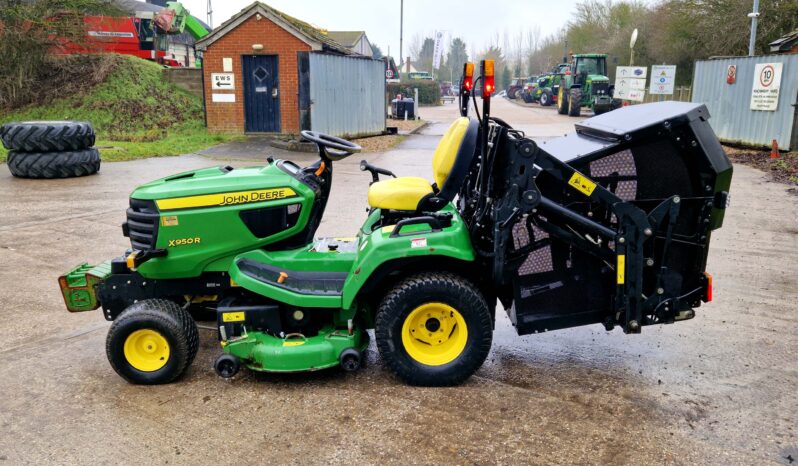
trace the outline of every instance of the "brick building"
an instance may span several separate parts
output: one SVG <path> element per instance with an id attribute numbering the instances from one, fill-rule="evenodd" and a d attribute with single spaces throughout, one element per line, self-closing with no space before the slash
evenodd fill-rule
<path id="1" fill-rule="evenodd" d="M 324 120 L 337 118 L 328 105 L 343 106 L 339 119 L 346 119 L 346 107 L 354 105 L 362 107 L 373 104 L 362 100 L 383 89 L 383 95 L 378 98 L 384 109 L 384 73 L 382 62 L 359 56 L 307 23 L 285 14 L 257 1 L 242 10 L 197 43 L 197 48 L 203 52 L 203 73 L 206 120 L 209 130 L 216 132 L 243 133 L 297 133 L 302 129 L 324 130 Z M 330 60 L 334 60 L 337 74 L 345 74 L 357 71 L 357 79 L 341 75 L 335 92 L 324 93 L 346 95 L 348 86 L 361 86 L 350 90 L 356 102 L 331 102 L 318 111 L 314 122 L 314 102 L 324 100 L 321 95 L 315 101 L 310 95 L 316 91 L 312 80 L 323 72 L 334 77 L 336 74 L 319 68 L 329 67 Z M 378 132 L 375 119 L 366 131 L 340 129 L 338 134 L 371 133 Z M 370 71 L 374 64 L 380 69 L 376 76 Z M 364 92 L 363 87 L 373 88 L 375 92 Z M 381 124 L 384 129 L 384 110 Z M 364 83 L 363 69 L 367 69 Z"/>

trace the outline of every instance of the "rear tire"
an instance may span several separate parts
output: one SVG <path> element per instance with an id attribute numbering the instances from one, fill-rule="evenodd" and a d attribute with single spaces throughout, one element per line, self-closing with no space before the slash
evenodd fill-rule
<path id="1" fill-rule="evenodd" d="M 551 105 L 552 101 L 552 96 L 550 91 L 549 90 L 545 90 L 541 93 L 539 101 L 540 105 L 546 107 Z"/>
<path id="2" fill-rule="evenodd" d="M 95 142 L 95 131 L 89 122 L 63 121 L 32 121 L 30 122 L 13 122 L 0 126 L 0 138 L 7 149 L 26 152 L 57 152 L 70 150 L 75 151 L 87 149 L 93 146 Z"/>
<path id="3" fill-rule="evenodd" d="M 126 308 L 112 324 L 106 340 L 106 353 L 111 366 L 121 377 L 133 384 L 168 384 L 181 376 L 194 360 L 199 347 L 199 339 L 196 324 L 188 312 L 172 301 L 157 299 L 139 301 Z"/>
<path id="4" fill-rule="evenodd" d="M 573 88 L 569 90 L 568 103 L 568 115 L 574 117 L 580 116 L 581 112 L 581 108 L 582 94 L 581 89 L 577 88 Z"/>
<path id="5" fill-rule="evenodd" d="M 14 151 L 8 153 L 7 162 L 9 170 L 14 176 L 24 178 L 47 179 L 75 177 L 90 175 L 98 172 L 101 164 L 99 152 L 94 148 L 85 150 L 56 152 L 37 152 L 29 153 Z"/>
<path id="6" fill-rule="evenodd" d="M 566 93 L 564 89 L 565 89 L 564 82 L 561 82 L 558 91 L 557 108 L 558 114 L 564 115 L 568 113 L 568 93 Z"/>
<path id="7" fill-rule="evenodd" d="M 533 103 L 534 100 L 531 92 L 523 92 L 521 95 L 525 103 Z"/>
<path id="8" fill-rule="evenodd" d="M 425 386 L 446 386 L 459 384 L 471 376 L 482 364 L 489 353 L 492 341 L 492 319 L 485 298 L 473 284 L 458 276 L 448 273 L 420 273 L 401 281 L 384 298 L 379 307 L 375 325 L 377 345 L 381 355 L 392 371 L 409 384 Z"/>

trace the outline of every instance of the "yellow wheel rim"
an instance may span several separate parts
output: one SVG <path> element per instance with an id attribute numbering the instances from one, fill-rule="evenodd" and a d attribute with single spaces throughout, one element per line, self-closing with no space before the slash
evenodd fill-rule
<path id="1" fill-rule="evenodd" d="M 464 319 L 460 313 L 452 307 L 442 303 L 435 302 L 424 304 L 412 310 L 405 320 L 402 329 L 402 339 L 403 347 L 411 358 L 422 364 L 433 366 L 438 366 L 446 364 L 456 359 L 463 351 L 466 345 L 468 337 L 468 330 Z"/>
<path id="2" fill-rule="evenodd" d="M 558 101 L 557 103 L 559 108 L 562 108 L 563 104 L 562 103 L 564 95 L 564 93 L 562 85 L 561 85 L 558 90 Z"/>
<path id="3" fill-rule="evenodd" d="M 143 329 L 135 331 L 128 336 L 124 344 L 124 354 L 127 361 L 131 366 L 138 370 L 145 372 L 153 372 L 158 370 L 165 366 L 168 361 L 170 354 L 170 350 L 169 345 L 165 337 L 155 330 L 147 329 Z"/>

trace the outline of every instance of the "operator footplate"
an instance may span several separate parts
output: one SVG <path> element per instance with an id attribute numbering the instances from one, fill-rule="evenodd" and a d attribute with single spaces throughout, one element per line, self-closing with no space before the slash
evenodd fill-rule
<path id="1" fill-rule="evenodd" d="M 316 272 L 294 271 L 261 263 L 250 259 L 240 259 L 237 263 L 238 268 L 245 275 L 256 280 L 297 293 L 311 295 L 335 296 L 341 294 L 345 281 L 348 276 L 348 272 Z"/>

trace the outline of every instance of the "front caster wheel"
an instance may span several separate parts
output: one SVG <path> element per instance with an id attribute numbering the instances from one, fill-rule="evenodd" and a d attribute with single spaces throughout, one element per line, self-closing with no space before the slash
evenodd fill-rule
<path id="1" fill-rule="evenodd" d="M 241 365 L 239 358 L 229 354 L 223 354 L 214 362 L 214 368 L 216 372 L 220 377 L 228 379 L 234 377 L 239 372 Z"/>
<path id="2" fill-rule="evenodd" d="M 355 372 L 361 368 L 362 358 L 361 352 L 356 349 L 352 348 L 348 348 L 342 352 L 339 358 L 340 364 L 343 370 L 347 372 Z"/>
<path id="3" fill-rule="evenodd" d="M 488 354 L 492 341 L 492 320 L 487 303 L 477 287 L 461 277 L 447 273 L 422 273 L 410 277 L 401 282 L 385 296 L 379 308 L 375 324 L 375 332 L 379 351 L 388 365 L 400 378 L 413 385 L 442 386 L 459 384 L 468 378 L 481 366 Z"/>
<path id="4" fill-rule="evenodd" d="M 122 377 L 130 383 L 139 384 L 163 384 L 171 382 L 183 374 L 196 356 L 199 344 L 198 330 L 191 316 L 175 302 L 157 299 L 139 301 L 125 309 L 111 325 L 106 341 L 106 353 L 112 367 Z"/>

